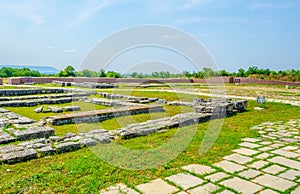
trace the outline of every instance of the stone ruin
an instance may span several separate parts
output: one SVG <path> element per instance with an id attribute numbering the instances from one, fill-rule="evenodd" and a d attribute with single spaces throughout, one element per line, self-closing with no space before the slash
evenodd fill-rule
<path id="1" fill-rule="evenodd" d="M 169 102 L 163 99 L 142 97 L 129 96 L 117 94 L 101 93 L 97 93 L 102 97 L 108 99 L 94 98 L 85 98 L 92 93 L 72 93 L 41 96 L 0 97 L 0 103 L 5 104 L 10 104 L 17 103 L 13 106 L 34 106 L 43 102 L 51 103 L 56 102 L 62 103 L 69 102 L 77 99 L 90 103 L 108 106 L 116 106 L 116 107 L 104 110 L 89 111 L 51 117 L 47 117 L 38 122 L 0 108 L 0 163 L 6 163 L 11 164 L 49 155 L 73 151 L 86 147 L 95 146 L 98 144 L 107 144 L 116 139 L 128 139 L 148 135 L 159 132 L 165 132 L 169 129 L 191 125 L 226 116 L 229 116 L 246 110 L 247 106 L 247 101 L 243 100 L 234 101 L 226 99 L 219 100 L 203 99 L 197 98 L 192 102 L 183 102 L 179 101 Z M 119 129 L 108 131 L 102 129 L 98 129 L 87 132 L 82 132 L 78 134 L 68 133 L 63 136 L 55 136 L 55 130 L 45 124 L 59 125 L 75 123 L 81 123 L 100 122 L 109 119 L 129 115 L 165 111 L 163 105 L 158 104 L 166 104 L 176 106 L 185 106 L 194 107 L 195 112 L 184 113 L 168 117 L 148 121 L 141 123 L 134 123 Z M 81 107 L 75 106 L 68 106 L 63 108 L 57 107 L 51 107 L 51 111 L 59 112 L 64 111 L 79 111 Z M 39 111 L 43 112 L 44 107 L 39 107 Z M 22 90 L 18 90 L 17 95 L 21 95 Z M 29 95 L 29 93 L 23 91 L 23 94 Z M 13 93 L 6 93 L 10 96 Z M 157 104 L 147 104 L 153 102 Z M 51 92 L 57 92 L 56 89 Z"/>
<path id="2" fill-rule="evenodd" d="M 59 91 L 68 92 L 73 92 L 71 93 L 60 94 L 54 95 L 50 95 L 30 96 L 8 97 L 0 97 L 0 107 L 27 107 L 40 105 L 47 104 L 57 104 L 68 103 L 74 101 L 80 101 L 85 99 L 92 94 L 92 92 L 82 91 L 63 90 L 59 90 Z M 27 90 L 17 90 L 18 92 L 22 91 L 23 92 L 27 92 Z M 57 90 L 51 90 L 48 92 L 54 92 Z"/>
<path id="3" fill-rule="evenodd" d="M 156 105 L 148 106 L 129 106 L 112 109 L 100 110 L 88 111 L 71 114 L 49 117 L 46 118 L 46 122 L 51 124 L 54 125 L 58 125 L 84 123 L 88 123 L 99 122 L 117 117 L 125 116 L 130 115 L 140 114 L 154 112 L 163 112 L 165 111 L 163 107 L 164 106 Z"/>
<path id="4" fill-rule="evenodd" d="M 8 89 L 10 90 L 6 89 L 4 90 L 0 90 L 0 96 L 14 96 L 29 95 L 44 94 L 59 93 L 63 93 L 66 91 L 63 89 Z"/>
<path id="5" fill-rule="evenodd" d="M 56 113 L 61 113 L 65 111 L 66 112 L 80 111 L 81 110 L 80 106 L 68 106 L 64 107 L 50 106 L 45 106 L 47 107 L 42 106 L 40 107 L 35 109 L 34 112 L 39 113 L 47 113 L 51 112 Z"/>
<path id="6" fill-rule="evenodd" d="M 133 103 L 137 103 L 144 104 L 156 102 L 160 99 L 156 98 L 140 97 L 126 95 L 118 94 L 114 94 L 103 92 L 98 92 L 98 95 L 101 97 L 109 99 L 118 99 L 126 102 Z"/>
<path id="7" fill-rule="evenodd" d="M 79 83 L 75 82 L 69 82 L 57 81 L 53 81 L 52 83 L 62 87 L 67 86 L 73 86 L 87 88 L 93 88 L 97 89 L 102 88 L 117 88 L 118 86 L 119 85 L 108 83 L 101 83 L 87 82 L 83 82 Z"/>

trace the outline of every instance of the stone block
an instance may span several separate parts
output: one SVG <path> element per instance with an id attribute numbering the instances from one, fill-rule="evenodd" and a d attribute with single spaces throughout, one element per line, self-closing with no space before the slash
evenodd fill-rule
<path id="1" fill-rule="evenodd" d="M 229 175 L 223 172 L 219 172 L 212 174 L 208 176 L 205 176 L 205 180 L 206 179 L 212 182 L 216 182 L 220 181 L 220 180 L 225 178 L 229 176 Z"/>
<path id="2" fill-rule="evenodd" d="M 33 149 L 24 149 L 22 150 L 10 152 L 3 154 L 1 154 L 1 159 L 3 163 L 14 164 L 19 162 L 23 162 L 29 160 L 37 158 L 37 152 Z"/>
<path id="3" fill-rule="evenodd" d="M 103 144 L 107 144 L 111 142 L 111 140 L 109 136 L 100 134 L 96 134 L 93 136 L 93 140 L 94 139 Z"/>
<path id="4" fill-rule="evenodd" d="M 284 192 L 288 189 L 296 185 L 296 183 L 283 179 L 279 177 L 267 174 L 263 174 L 265 175 L 260 176 L 253 180 L 253 182 L 255 182 L 261 185 L 267 186 L 268 187 L 273 188 L 282 192 Z"/>
<path id="5" fill-rule="evenodd" d="M 65 111 L 80 111 L 81 110 L 80 106 L 68 106 L 64 107 Z"/>
<path id="6" fill-rule="evenodd" d="M 82 139 L 78 142 L 84 147 L 89 147 L 97 145 L 97 141 L 96 141 L 91 138 L 85 138 L 83 139 Z"/>
<path id="7" fill-rule="evenodd" d="M 179 173 L 166 178 L 168 180 L 174 183 L 178 186 L 179 186 L 185 190 L 190 188 L 193 187 L 194 187 L 203 183 L 203 180 L 197 177 L 187 174 L 183 173 Z"/>
<path id="8" fill-rule="evenodd" d="M 199 194 L 212 193 L 217 190 L 219 189 L 219 187 L 211 183 L 208 183 L 202 186 L 197 187 L 188 191 L 191 194 Z"/>
<path id="9" fill-rule="evenodd" d="M 7 133 L 3 131 L 0 131 L 0 144 L 6 144 L 12 142 L 16 140 L 14 137 Z"/>
<path id="10" fill-rule="evenodd" d="M 245 168 L 246 170 L 246 167 L 232 162 L 226 161 L 228 160 L 224 160 L 220 162 L 213 165 L 221 168 L 223 169 L 223 170 L 227 172 L 232 173 L 244 170 Z"/>
<path id="11" fill-rule="evenodd" d="M 53 149 L 51 145 L 47 145 L 47 146 L 37 149 L 37 151 L 40 155 L 41 156 L 53 155 L 56 151 L 57 150 Z"/>
<path id="12" fill-rule="evenodd" d="M 244 180 L 237 177 L 235 177 L 221 182 L 220 184 L 224 185 L 225 186 L 233 189 L 237 191 L 238 192 L 245 194 L 252 194 L 257 192 L 261 190 L 263 187 L 249 181 Z"/>
<path id="13" fill-rule="evenodd" d="M 137 186 L 137 190 L 138 188 L 142 193 L 147 194 L 168 194 L 177 192 L 178 190 L 177 188 L 171 185 L 170 185 L 161 179 L 156 179 L 148 183 L 142 184 Z"/>
<path id="14" fill-rule="evenodd" d="M 38 138 L 47 138 L 53 135 L 54 135 L 54 129 L 49 127 L 34 127 L 24 130 L 12 130 L 12 133 L 16 136 L 17 140 L 22 140 L 20 141 L 26 140 Z"/>
<path id="15" fill-rule="evenodd" d="M 74 151 L 80 149 L 80 143 L 76 142 L 66 142 L 62 143 L 59 143 L 55 144 L 55 147 L 58 153 L 62 153 Z"/>
<path id="16" fill-rule="evenodd" d="M 186 170 L 193 173 L 200 175 L 209 174 L 215 171 L 215 169 L 211 168 L 212 167 L 196 164 L 190 164 L 192 165 L 183 166 L 182 169 Z"/>
<path id="17" fill-rule="evenodd" d="M 38 113 L 43 112 L 43 108 L 44 108 L 42 105 L 41 107 L 34 109 L 34 112 Z"/>

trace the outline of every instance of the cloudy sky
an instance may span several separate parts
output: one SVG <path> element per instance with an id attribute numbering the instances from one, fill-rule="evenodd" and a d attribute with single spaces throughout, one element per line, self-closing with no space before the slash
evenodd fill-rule
<path id="1" fill-rule="evenodd" d="M 68 65 L 73 65 L 78 68 L 86 55 L 97 43 L 115 32 L 128 27 L 149 24 L 167 25 L 183 31 L 193 36 L 207 48 L 214 58 L 219 68 L 234 71 L 241 67 L 246 69 L 250 66 L 255 65 L 262 68 L 281 69 L 300 69 L 300 1 L 296 0 L 134 0 L 75 0 L 71 1 L 63 0 L 0 0 L 0 64 L 8 64 L 47 65 L 59 68 L 63 68 Z M 129 63 L 124 56 L 118 63 Z M 145 61 L 139 62 L 145 64 Z"/>

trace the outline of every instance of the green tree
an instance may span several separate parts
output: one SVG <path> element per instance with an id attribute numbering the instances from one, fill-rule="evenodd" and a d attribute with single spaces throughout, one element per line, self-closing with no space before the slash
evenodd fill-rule
<path id="1" fill-rule="evenodd" d="M 75 69 L 74 67 L 69 65 L 70 66 L 68 66 L 63 70 L 61 70 L 58 74 L 59 77 L 75 77 L 76 75 Z"/>
<path id="2" fill-rule="evenodd" d="M 99 77 L 106 77 L 106 74 L 104 69 L 100 69 L 100 71 L 98 73 Z"/>

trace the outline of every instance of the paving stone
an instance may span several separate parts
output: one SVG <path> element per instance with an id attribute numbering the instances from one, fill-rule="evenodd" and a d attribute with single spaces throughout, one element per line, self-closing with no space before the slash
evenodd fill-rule
<path id="1" fill-rule="evenodd" d="M 296 176 L 300 176 L 300 171 L 291 169 L 292 170 L 289 170 L 279 175 L 281 177 L 285 178 L 289 180 L 294 180 L 298 177 Z"/>
<path id="2" fill-rule="evenodd" d="M 229 176 L 228 174 L 222 172 L 218 172 L 218 173 L 213 174 L 205 177 L 205 179 L 206 179 L 212 182 L 216 182 Z"/>
<path id="3" fill-rule="evenodd" d="M 264 142 L 259 142 L 259 144 L 264 145 L 269 145 L 273 143 L 269 141 L 262 141 Z"/>
<path id="4" fill-rule="evenodd" d="M 259 139 L 255 138 L 243 138 L 242 141 L 252 142 L 252 143 L 260 141 Z"/>
<path id="5" fill-rule="evenodd" d="M 224 190 L 220 192 L 217 193 L 220 194 L 234 194 L 234 193 L 228 190 Z"/>
<path id="6" fill-rule="evenodd" d="M 219 189 L 219 187 L 211 183 L 206 184 L 195 188 L 188 191 L 191 194 L 198 194 L 211 193 Z"/>
<path id="7" fill-rule="evenodd" d="M 258 161 L 256 162 L 255 162 L 249 165 L 248 166 L 252 168 L 259 169 L 263 168 L 265 165 L 270 164 L 268 162 L 264 161 Z"/>
<path id="8" fill-rule="evenodd" d="M 299 185 L 296 189 L 291 192 L 291 194 L 299 194 L 300 192 L 300 187 Z"/>
<path id="9" fill-rule="evenodd" d="M 296 157 L 300 156 L 300 154 L 288 151 L 283 150 L 281 149 L 277 149 L 279 150 L 275 150 L 270 153 L 272 153 L 276 154 L 290 158 L 298 158 Z"/>
<path id="10" fill-rule="evenodd" d="M 244 194 L 252 194 L 257 192 L 262 189 L 262 186 L 260 186 L 254 183 L 241 179 L 237 177 L 235 177 L 221 182 L 220 184 L 224 185 L 225 186 L 233 189 Z"/>
<path id="11" fill-rule="evenodd" d="M 199 175 L 209 174 L 215 171 L 215 169 L 211 168 L 212 167 L 196 164 L 192 164 L 190 165 L 184 166 L 181 168 L 190 172 L 195 173 Z"/>
<path id="12" fill-rule="evenodd" d="M 249 162 L 253 160 L 252 158 L 245 156 L 240 155 L 240 154 L 235 153 L 224 157 L 223 158 L 227 160 L 233 161 L 240 164 L 244 164 Z"/>
<path id="13" fill-rule="evenodd" d="M 265 172 L 271 174 L 276 174 L 282 171 L 286 170 L 286 168 L 284 168 L 275 164 L 276 165 L 273 165 L 262 170 Z"/>
<path id="14" fill-rule="evenodd" d="M 194 187 L 203 183 L 203 180 L 199 178 L 192 175 L 187 174 L 183 173 L 179 173 L 166 178 L 166 180 L 168 180 L 183 188 L 184 190 L 188 189 L 192 187 Z"/>
<path id="15" fill-rule="evenodd" d="M 252 179 L 252 178 L 256 177 L 261 174 L 261 172 L 256 170 L 250 169 L 239 173 L 239 175 L 243 177 L 248 179 Z"/>
<path id="16" fill-rule="evenodd" d="M 134 190 L 121 183 L 117 184 L 118 185 L 108 187 L 108 188 L 101 191 L 100 190 L 100 194 L 118 194 L 122 193 L 131 194 L 137 194 L 139 193 Z"/>
<path id="17" fill-rule="evenodd" d="M 258 154 L 260 155 L 255 156 L 255 158 L 260 159 L 264 159 L 269 157 L 273 155 L 266 153 L 261 153 L 263 154 Z"/>
<path id="18" fill-rule="evenodd" d="M 265 189 L 267 190 L 264 190 L 258 194 L 277 194 L 279 193 L 270 189 Z"/>
<path id="19" fill-rule="evenodd" d="M 221 168 L 226 171 L 232 173 L 246 169 L 246 167 L 240 165 L 226 160 L 224 160 L 220 162 L 215 164 L 214 165 Z"/>
<path id="20" fill-rule="evenodd" d="M 238 144 L 243 147 L 250 148 L 257 148 L 262 146 L 257 144 L 247 142 L 243 142 L 243 143 Z"/>
<path id="21" fill-rule="evenodd" d="M 264 151 L 262 152 L 268 151 L 274 149 L 274 148 L 266 146 L 258 149 L 260 151 Z"/>
<path id="22" fill-rule="evenodd" d="M 138 185 L 137 188 L 145 194 L 168 194 L 173 193 L 178 191 L 179 190 L 175 187 L 171 185 L 170 185 L 166 182 L 161 179 L 156 179 L 152 181 L 144 184 Z"/>
<path id="23" fill-rule="evenodd" d="M 265 174 L 263 175 L 258 177 L 251 181 L 258 183 L 258 184 L 266 186 L 283 192 L 292 187 L 296 185 L 296 183 L 283 179 L 282 178 L 267 174 Z"/>
<path id="24" fill-rule="evenodd" d="M 297 146 L 287 146 L 280 149 L 290 151 L 292 150 L 296 150 L 300 148 Z"/>
<path id="25" fill-rule="evenodd" d="M 269 146 L 274 148 L 278 148 L 283 146 L 285 145 L 280 143 L 276 143 L 274 144 L 270 144 Z"/>
<path id="26" fill-rule="evenodd" d="M 300 169 L 300 162 L 293 160 L 285 158 L 280 156 L 276 156 L 276 157 L 269 159 L 268 160 L 268 161 L 279 164 L 292 168 L 297 169 L 297 170 Z"/>
<path id="27" fill-rule="evenodd" d="M 259 153 L 258 151 L 246 148 L 238 148 L 240 149 L 236 149 L 232 151 L 243 155 L 251 156 L 256 154 Z"/>

